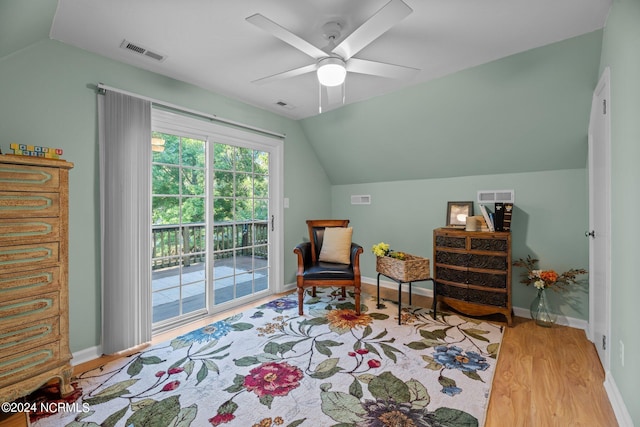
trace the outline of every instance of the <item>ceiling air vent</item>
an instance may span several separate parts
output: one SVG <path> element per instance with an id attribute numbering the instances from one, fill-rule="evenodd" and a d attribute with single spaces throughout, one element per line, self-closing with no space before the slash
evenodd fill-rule
<path id="1" fill-rule="evenodd" d="M 371 196 L 369 195 L 351 195 L 351 204 L 354 205 L 370 205 L 371 203 Z"/>
<path id="2" fill-rule="evenodd" d="M 274 104 L 276 105 L 283 108 L 291 110 L 295 108 L 295 106 L 284 101 L 280 100 L 279 100 Z"/>
<path id="3" fill-rule="evenodd" d="M 496 202 L 513 203 L 515 202 L 515 194 L 514 190 L 481 190 L 477 192 L 477 199 L 478 203 L 492 203 Z"/>
<path id="4" fill-rule="evenodd" d="M 144 56 L 148 57 L 157 61 L 161 62 L 165 60 L 166 56 L 149 50 L 146 48 L 138 44 L 135 44 L 124 39 L 120 46 L 122 48 L 138 54 Z"/>

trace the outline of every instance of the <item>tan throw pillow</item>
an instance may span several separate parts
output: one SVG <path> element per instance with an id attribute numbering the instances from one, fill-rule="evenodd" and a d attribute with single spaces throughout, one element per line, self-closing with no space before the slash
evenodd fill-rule
<path id="1" fill-rule="evenodd" d="M 350 264 L 350 258 L 352 233 L 353 229 L 350 227 L 346 228 L 342 227 L 327 227 L 324 232 L 323 243 L 320 254 L 319 260 L 325 262 L 329 262 L 345 264 Z"/>

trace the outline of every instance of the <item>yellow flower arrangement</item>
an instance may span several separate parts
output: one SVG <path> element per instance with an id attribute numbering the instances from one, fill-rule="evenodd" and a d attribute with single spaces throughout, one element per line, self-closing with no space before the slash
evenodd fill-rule
<path id="1" fill-rule="evenodd" d="M 405 260 L 406 256 L 404 252 L 390 250 L 390 245 L 383 242 L 381 242 L 372 246 L 372 252 L 375 256 L 380 257 L 388 256 L 389 257 L 401 260 Z"/>

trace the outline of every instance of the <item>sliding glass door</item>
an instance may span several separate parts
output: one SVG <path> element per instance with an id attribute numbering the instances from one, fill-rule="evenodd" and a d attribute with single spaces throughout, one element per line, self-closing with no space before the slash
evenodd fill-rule
<path id="1" fill-rule="evenodd" d="M 206 308 L 206 168 L 205 141 L 166 133 L 154 132 L 152 142 L 153 157 L 152 172 L 152 263 L 153 323 L 182 316 Z"/>
<path id="2" fill-rule="evenodd" d="M 193 128 L 202 124 L 199 120 L 180 118 L 163 112 L 155 115 L 151 147 L 153 151 L 152 176 L 152 258 L 153 326 L 156 333 L 199 316 L 203 316 L 277 290 L 274 285 L 274 260 L 281 264 L 281 248 L 272 241 L 276 233 L 278 210 L 277 182 L 281 179 L 281 171 L 274 166 L 282 155 L 281 147 L 271 146 L 255 135 L 249 134 L 246 139 L 214 132 L 206 126 Z"/>
<path id="3" fill-rule="evenodd" d="M 269 268 L 269 234 L 268 230 L 269 200 L 269 152 L 219 143 L 214 143 L 214 169 L 213 218 L 213 271 L 214 282 L 213 305 L 221 304 L 268 288 Z"/>

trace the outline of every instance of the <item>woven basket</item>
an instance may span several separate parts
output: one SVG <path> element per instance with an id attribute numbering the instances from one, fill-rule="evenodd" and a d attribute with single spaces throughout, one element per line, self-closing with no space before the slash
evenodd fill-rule
<path id="1" fill-rule="evenodd" d="M 405 253 L 405 260 L 400 260 L 390 257 L 376 257 L 376 271 L 396 280 L 404 282 L 410 282 L 428 279 L 430 276 L 430 266 L 429 259 L 420 257 Z"/>

